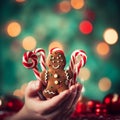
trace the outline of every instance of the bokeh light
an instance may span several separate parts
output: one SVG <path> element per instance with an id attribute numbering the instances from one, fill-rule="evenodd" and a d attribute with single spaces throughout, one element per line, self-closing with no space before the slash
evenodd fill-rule
<path id="1" fill-rule="evenodd" d="M 110 47 L 108 46 L 109 45 L 104 42 L 99 42 L 101 43 L 98 43 L 96 47 L 96 51 L 99 55 L 104 56 L 108 55 L 110 51 Z"/>
<path id="2" fill-rule="evenodd" d="M 83 0 L 71 0 L 71 6 L 75 9 L 80 9 L 84 7 L 85 1 Z"/>
<path id="3" fill-rule="evenodd" d="M 27 83 L 24 83 L 21 87 L 20 89 L 24 96 L 24 94 L 25 90 L 27 86 Z"/>
<path id="4" fill-rule="evenodd" d="M 63 1 L 59 3 L 59 11 L 64 13 L 68 13 L 71 9 L 70 1 Z"/>
<path id="5" fill-rule="evenodd" d="M 84 67 L 82 68 L 81 69 L 79 74 L 79 78 L 82 80 L 89 80 L 91 73 L 89 69 L 85 67 Z"/>
<path id="6" fill-rule="evenodd" d="M 106 42 L 111 45 L 115 44 L 118 40 L 118 34 L 116 30 L 111 28 L 109 28 L 105 30 L 103 35 L 105 42 Z"/>
<path id="7" fill-rule="evenodd" d="M 21 3 L 25 2 L 27 0 L 15 0 L 16 2 Z"/>
<path id="8" fill-rule="evenodd" d="M 36 39 L 35 38 L 31 36 L 28 36 L 24 38 L 22 42 L 22 45 L 25 50 L 31 50 L 35 48 L 36 46 Z"/>
<path id="9" fill-rule="evenodd" d="M 119 98 L 119 95 L 115 93 L 113 96 L 112 101 L 113 102 L 117 102 Z"/>
<path id="10" fill-rule="evenodd" d="M 0 97 L 0 106 L 2 106 L 2 99 Z"/>
<path id="11" fill-rule="evenodd" d="M 7 26 L 7 32 L 9 36 L 14 37 L 18 36 L 20 34 L 21 30 L 21 25 L 17 22 L 10 22 Z"/>
<path id="12" fill-rule="evenodd" d="M 20 89 L 16 89 L 13 93 L 13 95 L 18 97 L 22 99 L 24 96 L 21 90 Z"/>
<path id="13" fill-rule="evenodd" d="M 92 32 L 93 28 L 92 23 L 90 21 L 86 20 L 82 21 L 79 25 L 79 30 L 84 34 L 90 34 Z"/>
<path id="14" fill-rule="evenodd" d="M 57 47 L 63 50 L 64 50 L 64 48 L 63 44 L 57 41 L 54 41 L 50 43 L 49 46 L 49 50 L 55 47 Z"/>
<path id="15" fill-rule="evenodd" d="M 109 78 L 105 77 L 101 79 L 100 78 L 98 85 L 100 90 L 103 91 L 108 91 L 111 87 L 111 80 Z"/>

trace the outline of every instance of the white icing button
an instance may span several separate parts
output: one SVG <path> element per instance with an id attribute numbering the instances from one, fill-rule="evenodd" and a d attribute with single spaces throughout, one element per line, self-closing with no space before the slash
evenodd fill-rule
<path id="1" fill-rule="evenodd" d="M 61 57 L 61 55 L 58 56 Z"/>
<path id="2" fill-rule="evenodd" d="M 56 84 L 56 86 L 59 82 L 57 80 L 53 82 Z"/>
<path id="3" fill-rule="evenodd" d="M 58 74 L 54 74 L 54 78 L 58 78 Z"/>

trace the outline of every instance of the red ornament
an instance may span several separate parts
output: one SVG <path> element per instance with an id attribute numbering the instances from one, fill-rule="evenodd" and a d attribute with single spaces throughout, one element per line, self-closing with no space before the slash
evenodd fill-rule
<path id="1" fill-rule="evenodd" d="M 99 102 L 101 101 L 93 100 L 89 100 L 87 103 L 87 111 L 93 113 L 97 112 L 96 111 L 96 105 L 101 103 Z"/>
<path id="2" fill-rule="evenodd" d="M 103 103 L 106 104 L 107 110 L 109 114 L 120 114 L 120 95 L 118 94 L 108 94 L 108 96 L 107 94 L 103 100 Z"/>
<path id="3" fill-rule="evenodd" d="M 91 22 L 87 20 L 85 20 L 81 22 L 79 26 L 79 30 L 84 34 L 90 34 L 92 31 L 93 30 L 93 26 Z"/>
<path id="4" fill-rule="evenodd" d="M 87 108 L 86 103 L 79 101 L 76 105 L 75 111 L 73 113 L 71 117 L 76 118 L 77 117 L 81 115 L 79 114 L 83 114 L 87 112 Z"/>
<path id="5" fill-rule="evenodd" d="M 4 104 L 4 109 L 5 111 L 16 112 L 20 110 L 23 106 L 23 104 L 22 100 L 21 100 L 18 98 L 12 95 L 8 95 L 4 97 L 5 105 Z"/>
<path id="6" fill-rule="evenodd" d="M 106 115 L 107 113 L 106 105 L 101 103 L 97 104 L 96 105 L 95 111 L 96 115 Z"/>

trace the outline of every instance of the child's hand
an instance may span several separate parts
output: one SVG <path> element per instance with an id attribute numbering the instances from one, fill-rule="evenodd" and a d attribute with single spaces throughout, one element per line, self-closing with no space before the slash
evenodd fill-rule
<path id="1" fill-rule="evenodd" d="M 67 120 L 73 111 L 77 101 L 80 95 L 81 89 L 82 88 L 80 84 L 78 84 L 71 86 L 69 90 L 64 90 L 66 91 L 62 92 L 58 95 L 48 100 L 40 100 L 40 99 L 37 93 L 40 89 L 40 81 L 36 80 L 38 81 L 31 81 L 28 85 L 25 92 L 25 103 L 22 109 L 16 114 L 10 118 L 8 119 L 11 120 L 44 120 Z"/>

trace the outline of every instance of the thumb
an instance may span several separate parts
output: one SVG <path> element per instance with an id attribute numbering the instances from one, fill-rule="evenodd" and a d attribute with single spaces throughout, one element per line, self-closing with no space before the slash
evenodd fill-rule
<path id="1" fill-rule="evenodd" d="M 30 97 L 35 96 L 36 96 L 38 91 L 42 89 L 42 84 L 40 80 L 37 80 L 29 82 L 25 92 L 25 95 Z"/>

